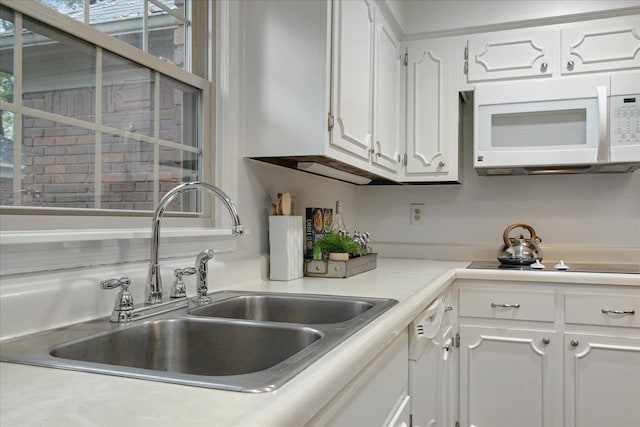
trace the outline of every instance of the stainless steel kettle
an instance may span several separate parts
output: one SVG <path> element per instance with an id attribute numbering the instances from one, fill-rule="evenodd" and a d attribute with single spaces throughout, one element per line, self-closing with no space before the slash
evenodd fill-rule
<path id="1" fill-rule="evenodd" d="M 502 264 L 511 265 L 529 265 L 536 262 L 536 260 L 542 260 L 542 252 L 538 245 L 541 242 L 541 238 L 537 236 L 534 229 L 530 225 L 519 223 L 508 225 L 503 234 L 503 244 L 498 251 L 497 258 Z M 530 237 L 526 238 L 522 234 L 517 238 L 509 237 L 512 230 L 519 227 L 528 230 Z"/>

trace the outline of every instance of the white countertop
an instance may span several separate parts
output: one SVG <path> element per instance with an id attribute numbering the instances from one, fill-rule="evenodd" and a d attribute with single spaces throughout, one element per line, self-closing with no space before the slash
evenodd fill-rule
<path id="1" fill-rule="evenodd" d="M 341 389 L 389 343 L 440 293 L 456 279 L 475 279 L 621 285 L 640 285 L 639 275 L 478 270 L 464 269 L 468 262 L 447 262 L 423 260 L 378 259 L 378 269 L 345 279 L 305 278 L 287 282 L 261 281 L 227 289 L 343 295 L 390 298 L 398 299 L 399 303 L 274 392 L 254 394 L 217 390 L 111 376 L 5 363 L 0 363 L 0 425 L 137 425 L 218 425 L 222 426 L 241 425 L 302 425 L 327 404 L 336 393 Z"/>

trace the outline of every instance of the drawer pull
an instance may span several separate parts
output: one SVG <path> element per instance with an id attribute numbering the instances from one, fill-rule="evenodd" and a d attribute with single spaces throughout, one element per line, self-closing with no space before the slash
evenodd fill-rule
<path id="1" fill-rule="evenodd" d="M 546 345 L 550 343 L 550 338 L 548 337 L 543 337 L 542 341 L 544 345 L 545 344 Z"/>
<path id="2" fill-rule="evenodd" d="M 498 308 L 496 307 L 505 308 L 520 308 L 520 304 L 497 304 L 492 302 L 491 305 L 492 308 Z"/>
<path id="3" fill-rule="evenodd" d="M 635 310 L 631 310 L 627 311 L 623 310 L 612 310 L 603 308 L 602 310 L 601 310 L 603 314 L 608 314 L 627 315 L 633 315 L 635 314 Z"/>

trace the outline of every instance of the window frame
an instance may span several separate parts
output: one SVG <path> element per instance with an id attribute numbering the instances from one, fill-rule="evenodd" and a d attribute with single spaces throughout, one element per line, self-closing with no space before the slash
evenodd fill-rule
<path id="1" fill-rule="evenodd" d="M 202 134 L 202 180 L 211 183 L 214 177 L 214 161 L 213 102 L 211 72 L 208 54 L 194 56 L 193 51 L 209 52 L 210 35 L 208 14 L 214 12 L 209 9 L 208 2 L 191 2 L 190 13 L 194 18 L 186 17 L 190 23 L 188 29 L 191 40 L 187 57 L 193 59 L 192 72 L 186 71 L 175 65 L 138 49 L 125 42 L 60 13 L 54 12 L 50 8 L 35 1 L 13 0 L 0 0 L 1 4 L 15 11 L 96 46 L 100 50 L 106 50 L 146 67 L 155 72 L 200 89 L 202 93 L 202 105 L 200 130 Z M 66 230 L 81 233 L 86 230 L 147 228 L 152 212 L 146 211 L 58 208 L 35 208 L 19 206 L 14 207 L 4 206 L 0 208 L 0 233 L 26 231 L 31 232 L 41 231 L 46 233 L 52 230 Z M 168 227 L 213 227 L 213 200 L 203 196 L 202 210 L 201 214 L 179 213 L 167 213 L 171 218 L 165 220 Z M 14 139 L 21 139 L 18 128 Z M 21 89 L 14 87 L 14 93 Z M 16 63 L 21 59 L 15 57 Z"/>

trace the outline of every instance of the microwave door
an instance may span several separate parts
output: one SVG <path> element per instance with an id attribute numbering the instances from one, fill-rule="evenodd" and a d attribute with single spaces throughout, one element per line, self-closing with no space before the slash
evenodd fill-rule
<path id="1" fill-rule="evenodd" d="M 477 110 L 478 114 L 474 163 L 475 167 L 532 167 L 550 165 L 569 165 L 592 164 L 598 160 L 598 149 L 601 137 L 600 132 L 601 125 L 598 98 L 571 99 L 488 105 L 480 105 Z"/>

